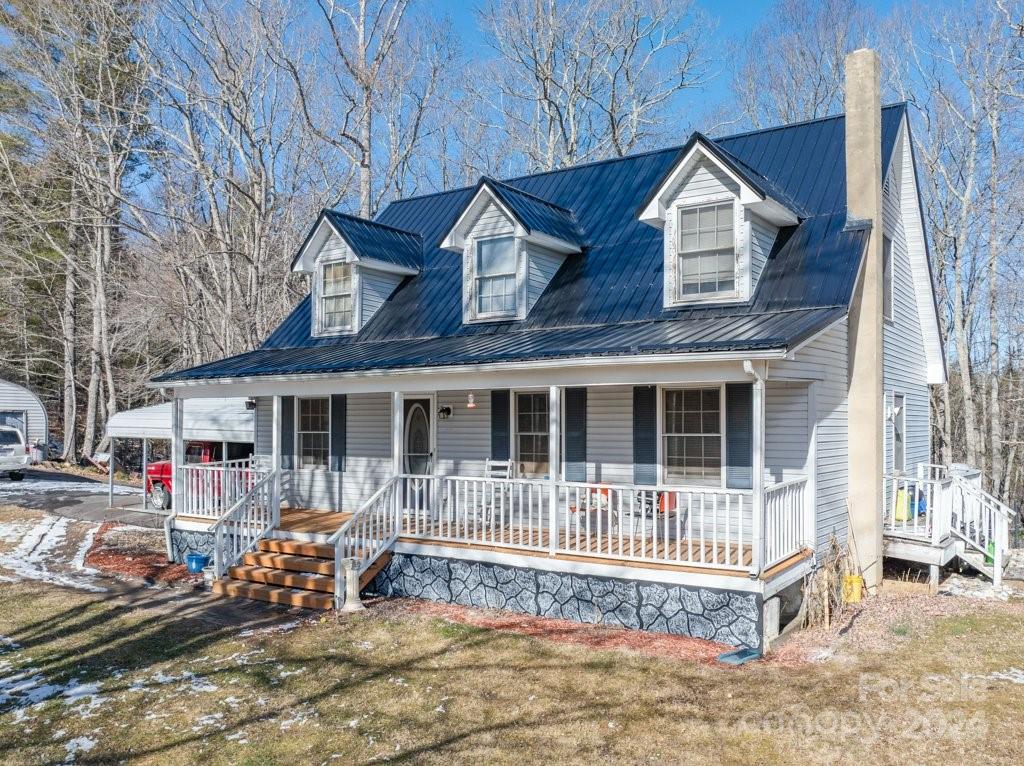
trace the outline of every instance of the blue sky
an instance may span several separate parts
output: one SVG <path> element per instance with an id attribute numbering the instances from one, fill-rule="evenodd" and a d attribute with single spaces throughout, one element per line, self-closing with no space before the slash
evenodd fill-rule
<path id="1" fill-rule="evenodd" d="M 749 33 L 774 4 L 774 0 L 697 0 L 697 5 L 719 21 L 714 40 L 719 43 L 741 39 Z M 467 55 L 471 55 L 474 48 L 483 44 L 476 24 L 476 15 L 468 10 L 479 6 L 483 0 L 427 0 L 428 4 L 448 15 L 463 41 Z M 701 97 L 709 103 L 717 103 L 729 98 L 727 76 L 719 76 L 712 81 Z M 896 0 L 865 0 L 865 4 L 881 15 L 887 14 Z"/>

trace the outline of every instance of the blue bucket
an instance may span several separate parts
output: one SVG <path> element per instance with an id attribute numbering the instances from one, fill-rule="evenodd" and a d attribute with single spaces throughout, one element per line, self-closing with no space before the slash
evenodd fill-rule
<path id="1" fill-rule="evenodd" d="M 186 562 L 188 571 L 193 574 L 200 574 L 209 563 L 209 557 L 205 555 L 197 553 L 189 553 L 186 557 Z"/>

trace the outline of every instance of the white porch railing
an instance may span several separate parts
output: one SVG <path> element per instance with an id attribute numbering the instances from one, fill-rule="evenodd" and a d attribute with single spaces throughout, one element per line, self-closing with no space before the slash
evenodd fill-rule
<path id="1" fill-rule="evenodd" d="M 806 547 L 813 545 L 807 510 L 808 481 L 802 477 L 766 487 L 764 495 L 764 569 L 770 568 Z"/>
<path id="2" fill-rule="evenodd" d="M 655 487 L 574 482 L 557 482 L 557 503 L 551 513 L 551 484 L 547 480 L 401 475 L 397 494 L 402 516 L 402 534 L 426 539 L 633 561 L 642 561 L 760 572 L 761 560 L 774 564 L 808 545 L 805 478 L 772 487 L 766 491 L 766 554 L 762 560 L 758 542 L 752 538 L 754 499 L 751 491 L 704 487 Z"/>
<path id="3" fill-rule="evenodd" d="M 212 529 L 214 536 L 214 573 L 217 578 L 221 577 L 247 553 L 255 547 L 256 543 L 280 523 L 280 506 L 277 496 L 276 486 L 277 473 L 271 472 L 258 481 L 226 512 L 218 518 Z"/>
<path id="4" fill-rule="evenodd" d="M 888 476 L 887 499 L 883 521 L 884 530 L 895 535 L 926 540 L 937 544 L 949 534 L 953 478 L 924 478 L 902 475 Z M 942 475 L 931 466 L 921 473 L 932 475 Z"/>
<path id="5" fill-rule="evenodd" d="M 267 471 L 261 471 L 253 467 L 251 458 L 211 463 L 187 464 L 181 467 L 180 475 L 183 482 L 183 508 L 177 509 L 178 515 L 217 518 L 233 507 L 257 483 L 266 476 Z"/>
<path id="6" fill-rule="evenodd" d="M 952 495 L 952 511 L 950 515 L 950 530 L 978 552 L 986 556 L 986 562 L 991 564 L 993 572 L 993 581 L 996 586 L 1001 585 L 1003 566 L 1009 546 L 1009 527 L 1014 515 L 1013 510 L 969 480 L 956 477 L 953 482 Z"/>
<path id="7" fill-rule="evenodd" d="M 398 536 L 401 529 L 401 516 L 399 499 L 400 477 L 392 477 L 359 508 L 347 522 L 331 536 L 327 543 L 334 546 L 334 594 L 335 606 L 338 610 L 343 606 L 345 589 L 343 561 L 350 558 L 357 562 L 356 573 L 360 577 L 384 551 L 388 550 Z"/>

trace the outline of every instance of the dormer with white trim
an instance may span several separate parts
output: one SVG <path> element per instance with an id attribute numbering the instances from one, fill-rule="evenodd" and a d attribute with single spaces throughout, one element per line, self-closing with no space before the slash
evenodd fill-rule
<path id="1" fill-rule="evenodd" d="M 704 303 L 738 303 L 750 300 L 780 228 L 797 224 L 799 220 L 791 205 L 782 202 L 768 191 L 769 184 L 703 135 L 696 132 L 679 153 L 677 160 L 642 205 L 638 216 L 641 221 L 664 231 L 664 308 L 671 308 Z"/>
<path id="2" fill-rule="evenodd" d="M 482 177 L 471 198 L 441 242 L 440 247 L 463 254 L 463 322 L 468 323 L 519 320 L 525 318 L 567 257 L 583 252 L 583 238 L 573 212 L 504 183 Z"/>
<path id="3" fill-rule="evenodd" d="M 310 274 L 312 278 L 311 301 L 311 333 L 315 338 L 357 334 L 370 320 L 405 278 L 419 273 L 419 261 L 422 256 L 422 240 L 418 235 L 330 210 L 324 210 L 293 261 L 291 271 Z"/>

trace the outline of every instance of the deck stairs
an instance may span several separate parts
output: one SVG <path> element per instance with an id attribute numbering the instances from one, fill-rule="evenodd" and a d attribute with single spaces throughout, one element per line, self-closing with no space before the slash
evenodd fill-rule
<path id="1" fill-rule="evenodd" d="M 244 554 L 240 563 L 229 568 L 226 577 L 214 582 L 212 591 L 220 595 L 246 598 L 291 606 L 316 609 L 329 609 L 333 607 L 335 594 L 334 561 L 335 546 L 324 543 L 316 543 L 268 537 L 257 542 L 257 550 Z M 390 550 L 381 553 L 359 577 L 360 590 L 364 589 L 390 560 L 391 554 Z"/>
<path id="2" fill-rule="evenodd" d="M 932 565 L 934 577 L 938 567 L 958 558 L 999 586 L 1009 560 L 1009 526 L 1017 513 L 980 487 L 980 472 L 969 470 L 950 471 L 941 466 L 926 466 L 927 474 L 913 478 L 902 476 L 890 477 L 884 529 L 885 556 Z"/>
<path id="3" fill-rule="evenodd" d="M 342 605 L 345 586 L 340 561 L 351 558 L 355 562 L 360 590 L 364 589 L 391 559 L 391 549 L 398 536 L 401 517 L 396 477 L 391 479 L 332 533 L 281 528 L 280 524 L 265 526 L 256 534 L 250 534 L 244 547 L 235 546 L 232 552 L 217 548 L 216 574 L 223 575 L 214 580 L 212 590 L 218 595 L 247 598 L 296 607 L 326 609 Z"/>

